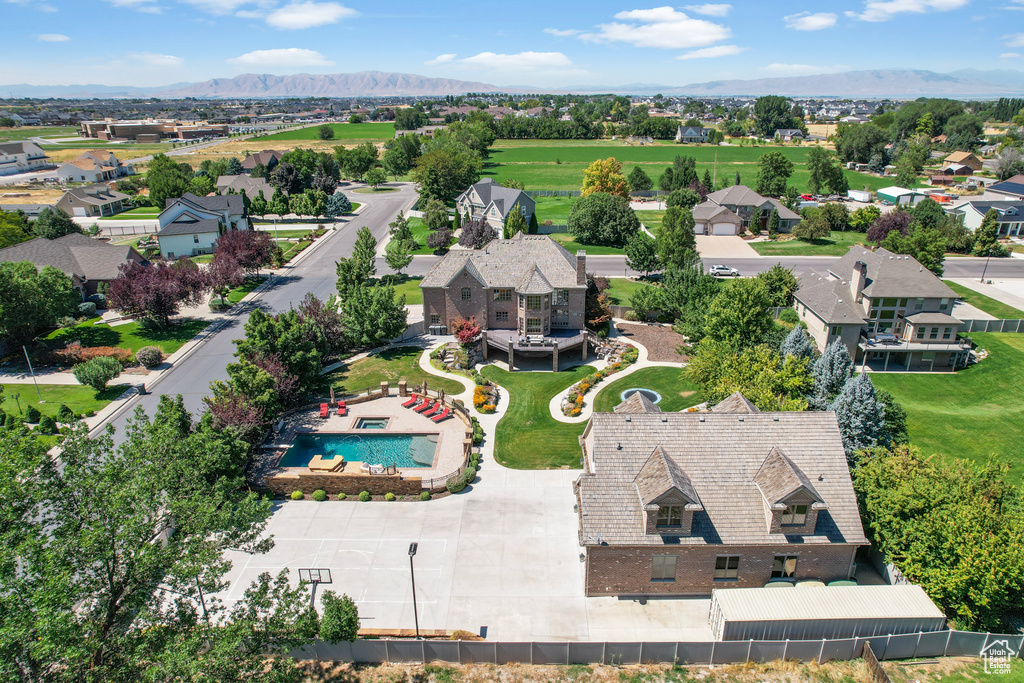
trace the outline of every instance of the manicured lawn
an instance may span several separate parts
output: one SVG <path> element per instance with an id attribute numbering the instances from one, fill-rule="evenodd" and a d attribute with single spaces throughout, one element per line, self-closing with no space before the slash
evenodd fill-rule
<path id="1" fill-rule="evenodd" d="M 20 127 L 0 130 L 0 141 L 7 140 L 26 140 L 36 136 L 45 138 L 56 137 L 71 137 L 77 134 L 79 128 L 71 126 L 24 126 Z"/>
<path id="2" fill-rule="evenodd" d="M 1024 473 L 1024 460 L 1019 447 L 1024 440 L 1024 405 L 1018 399 L 1015 392 L 1024 385 L 1024 335 L 974 332 L 970 334 L 978 347 L 989 350 L 989 357 L 977 364 L 953 374 L 945 373 L 871 374 L 876 387 L 890 391 L 907 411 L 907 422 L 911 443 L 919 447 L 925 455 L 938 454 L 944 457 L 960 457 L 983 462 L 992 453 L 1008 460 L 1011 467 L 1008 479 L 1019 483 Z"/>
<path id="3" fill-rule="evenodd" d="M 508 410 L 497 426 L 494 436 L 496 461 L 507 467 L 521 469 L 579 468 L 581 453 L 577 438 L 582 433 L 586 423 L 569 424 L 556 421 L 549 412 L 550 398 L 596 370 L 591 366 L 581 366 L 557 373 L 537 372 L 509 372 L 493 366 L 483 368 L 482 374 L 508 391 L 510 395 Z"/>
<path id="4" fill-rule="evenodd" d="M 75 414 L 86 414 L 100 410 L 123 393 L 128 385 L 112 385 L 98 393 L 89 387 L 77 385 L 39 385 L 39 392 L 44 400 L 41 404 L 35 386 L 31 384 L 3 384 L 3 401 L 0 405 L 5 413 L 19 414 L 19 402 L 22 413 L 30 405 L 35 406 L 42 414 L 55 417 L 61 404 L 66 404 Z M 19 398 L 15 399 L 13 394 L 18 394 Z"/>
<path id="5" fill-rule="evenodd" d="M 1024 318 L 1024 311 L 977 292 L 970 288 L 944 279 L 945 284 L 955 291 L 964 301 L 1000 319 L 1019 319 Z"/>
<path id="6" fill-rule="evenodd" d="M 377 194 L 390 192 L 394 192 L 398 190 L 398 188 L 384 186 L 380 186 L 376 188 L 369 187 L 356 189 L 351 191 L 356 193 L 367 194 Z"/>
<path id="7" fill-rule="evenodd" d="M 867 234 L 860 232 L 833 232 L 830 238 L 811 242 L 795 239 L 789 239 L 781 241 L 753 242 L 749 244 L 762 256 L 841 256 L 846 254 L 850 248 L 865 241 Z"/>
<path id="8" fill-rule="evenodd" d="M 427 246 L 427 240 L 432 232 L 419 217 L 411 217 L 407 219 L 414 239 L 417 243 L 417 248 L 412 251 L 412 255 L 433 255 L 434 251 Z"/>
<path id="9" fill-rule="evenodd" d="M 334 141 L 343 142 L 349 140 L 378 140 L 393 139 L 395 132 L 393 123 L 364 123 L 358 124 L 337 123 L 329 124 L 334 132 Z M 259 137 L 260 140 L 320 140 L 317 133 L 319 126 L 312 126 L 295 130 L 290 130 Z"/>
<path id="10" fill-rule="evenodd" d="M 665 210 L 644 210 L 635 212 L 638 218 L 647 228 L 651 232 L 656 235 L 661 228 Z"/>
<path id="11" fill-rule="evenodd" d="M 572 254 L 580 250 L 584 250 L 589 255 L 620 255 L 624 253 L 623 249 L 619 247 L 592 245 L 584 245 L 574 241 L 572 236 L 566 232 L 549 234 L 549 236 L 560 244 Z"/>
<path id="12" fill-rule="evenodd" d="M 614 305 L 629 306 L 629 298 L 639 289 L 654 286 L 650 284 L 622 277 L 609 278 L 610 287 L 606 292 L 609 298 L 610 304 Z"/>
<path id="13" fill-rule="evenodd" d="M 577 198 L 573 197 L 535 197 L 537 219 L 539 224 L 543 224 L 549 220 L 555 225 L 565 225 L 567 222 L 567 216 L 573 204 Z"/>
<path id="14" fill-rule="evenodd" d="M 157 218 L 161 211 L 158 207 L 138 207 L 110 216 L 99 217 L 99 220 L 130 220 L 134 219 L 153 220 Z"/>
<path id="15" fill-rule="evenodd" d="M 405 379 L 409 385 L 420 384 L 426 380 L 430 389 L 442 389 L 448 394 L 460 394 L 466 389 L 460 382 L 428 374 L 419 367 L 418 360 L 424 350 L 416 347 L 398 347 L 356 361 L 328 374 L 326 378 L 337 392 L 356 393 L 365 392 L 367 388 L 378 389 L 381 381 L 388 381 L 394 386 L 400 380 Z"/>
<path id="16" fill-rule="evenodd" d="M 406 305 L 421 305 L 423 301 L 422 291 L 419 285 L 422 279 L 421 275 L 412 277 L 404 276 L 404 279 L 394 285 L 396 295 L 406 295 Z M 390 282 L 386 278 L 384 282 Z"/>
<path id="17" fill-rule="evenodd" d="M 266 276 L 249 276 L 241 286 L 230 291 L 226 298 L 233 304 L 239 303 L 245 296 L 253 291 L 266 280 Z"/>
<path id="18" fill-rule="evenodd" d="M 614 379 L 614 374 L 610 383 L 598 385 L 599 392 L 594 399 L 593 405 L 596 412 L 611 412 L 613 408 L 621 402 L 620 396 L 622 391 L 637 387 L 653 390 L 661 395 L 662 399 L 658 406 L 665 412 L 677 412 L 702 402 L 703 398 L 699 386 L 681 378 L 681 369 L 670 367 L 652 367 L 642 369 L 620 379 Z"/>
<path id="19" fill-rule="evenodd" d="M 284 250 L 283 257 L 284 262 L 287 263 L 312 243 L 306 242 L 296 242 L 287 247 L 281 246 Z"/>
<path id="20" fill-rule="evenodd" d="M 209 321 L 189 318 L 176 321 L 166 329 L 144 327 L 135 322 L 114 326 L 102 324 L 98 315 L 73 327 L 50 332 L 44 339 L 48 341 L 69 342 L 77 340 L 85 347 L 108 346 L 125 348 L 134 352 L 143 347 L 151 345 L 160 348 L 165 356 L 173 353 L 209 325 Z"/>
<path id="21" fill-rule="evenodd" d="M 274 238 L 287 239 L 298 239 L 307 235 L 312 231 L 308 229 L 282 229 L 280 228 L 276 230 L 272 229 L 266 230 L 261 227 L 260 232 L 266 232 Z"/>

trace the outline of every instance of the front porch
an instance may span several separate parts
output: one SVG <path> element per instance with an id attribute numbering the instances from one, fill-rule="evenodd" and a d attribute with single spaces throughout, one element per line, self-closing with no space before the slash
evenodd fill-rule
<path id="1" fill-rule="evenodd" d="M 492 329 L 481 332 L 482 349 L 484 361 L 488 359 L 488 349 L 491 347 L 508 353 L 508 370 L 515 371 L 516 354 L 528 357 L 534 357 L 539 355 L 552 357 L 552 371 L 557 372 L 560 353 L 579 348 L 581 349 L 581 361 L 586 362 L 588 355 L 587 332 L 580 330 L 553 331 L 547 335 L 524 335 L 516 330 Z"/>

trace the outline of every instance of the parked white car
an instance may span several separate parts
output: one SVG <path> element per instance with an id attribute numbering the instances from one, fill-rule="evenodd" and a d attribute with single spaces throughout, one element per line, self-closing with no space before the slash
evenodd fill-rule
<path id="1" fill-rule="evenodd" d="M 717 277 L 739 277 L 740 273 L 737 269 L 723 265 L 712 265 L 709 269 L 709 275 Z"/>

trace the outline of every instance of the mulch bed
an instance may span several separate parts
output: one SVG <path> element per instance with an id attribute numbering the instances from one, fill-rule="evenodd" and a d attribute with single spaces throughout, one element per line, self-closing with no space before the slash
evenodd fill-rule
<path id="1" fill-rule="evenodd" d="M 648 360 L 655 362 L 686 362 L 688 357 L 677 352 L 677 348 L 687 340 L 684 336 L 676 332 L 669 325 L 617 323 L 616 328 L 620 334 L 645 347 L 648 352 Z"/>

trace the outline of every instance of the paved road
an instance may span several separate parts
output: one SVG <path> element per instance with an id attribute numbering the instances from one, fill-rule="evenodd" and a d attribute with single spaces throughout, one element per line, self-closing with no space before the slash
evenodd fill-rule
<path id="1" fill-rule="evenodd" d="M 365 204 L 364 208 L 348 222 L 325 238 L 325 242 L 295 267 L 284 271 L 273 287 L 264 293 L 256 304 L 267 311 L 283 311 L 296 304 L 309 292 L 320 298 L 325 298 L 335 291 L 336 274 L 335 261 L 351 254 L 359 227 L 368 226 L 378 240 L 388 234 L 388 226 L 399 210 L 407 210 L 417 198 L 411 185 L 406 184 L 397 192 L 374 195 L 348 193 L 351 200 Z M 226 379 L 225 366 L 233 361 L 234 339 L 241 338 L 246 317 L 245 313 L 227 318 L 227 323 L 191 355 L 170 371 L 151 389 L 152 393 L 135 399 L 111 421 L 119 434 L 123 433 L 126 422 L 139 404 L 151 415 L 161 395 L 183 395 L 187 409 L 197 414 L 203 409 L 202 398 L 207 395 L 210 381 Z"/>

